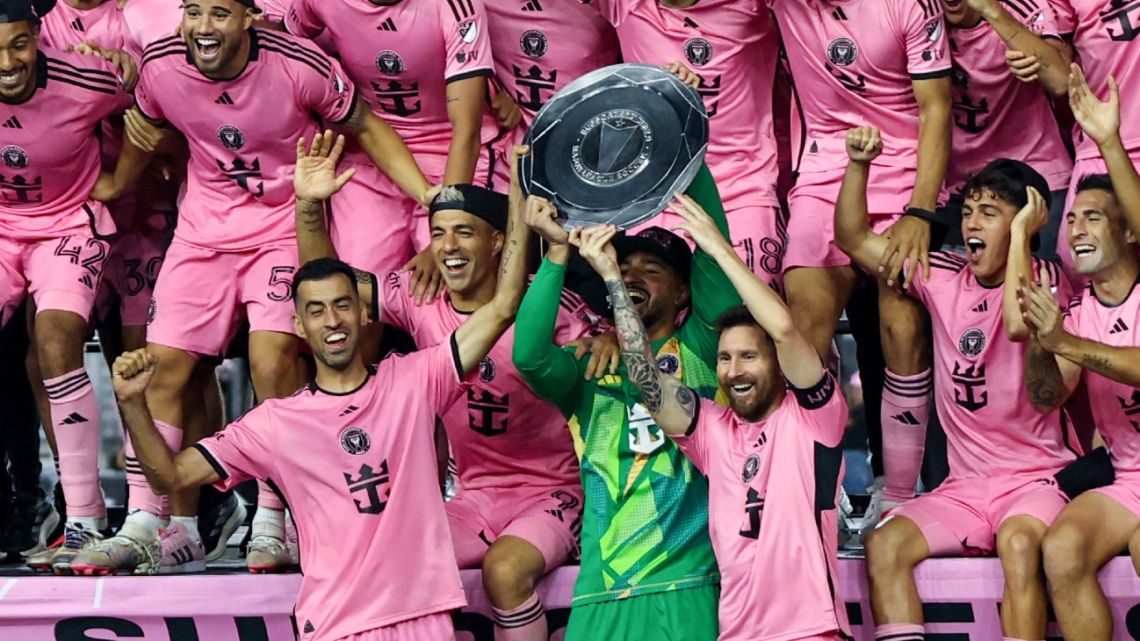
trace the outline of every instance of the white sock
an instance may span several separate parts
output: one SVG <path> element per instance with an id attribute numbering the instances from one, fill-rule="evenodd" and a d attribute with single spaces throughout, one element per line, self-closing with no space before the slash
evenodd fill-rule
<path id="1" fill-rule="evenodd" d="M 201 539 L 198 527 L 198 516 L 193 516 L 189 517 L 183 516 L 171 516 L 171 524 L 182 524 L 187 531 L 191 540 L 197 543 L 201 543 Z"/>
<path id="2" fill-rule="evenodd" d="M 283 541 L 285 540 L 285 512 L 282 510 L 276 510 L 262 506 L 258 506 L 251 524 L 251 536 L 269 536 L 277 539 Z"/>
<path id="3" fill-rule="evenodd" d="M 130 538 L 136 541 L 145 541 L 153 539 L 157 537 L 161 521 L 160 517 L 144 510 L 135 510 L 128 515 L 122 527 L 119 532 L 120 535 Z"/>

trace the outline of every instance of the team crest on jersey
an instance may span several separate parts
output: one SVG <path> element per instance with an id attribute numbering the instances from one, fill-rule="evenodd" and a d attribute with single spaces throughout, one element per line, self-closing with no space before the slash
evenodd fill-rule
<path id="1" fill-rule="evenodd" d="M 403 60 L 396 52 L 389 50 L 384 50 L 379 53 L 376 59 L 376 64 L 380 72 L 385 74 L 394 76 L 402 73 L 405 68 Z"/>
<path id="2" fill-rule="evenodd" d="M 536 30 L 528 30 L 521 35 L 520 42 L 520 46 L 525 55 L 532 58 L 540 58 L 548 51 L 548 42 L 543 32 Z"/>
<path id="3" fill-rule="evenodd" d="M 675 375 L 680 370 L 680 362 L 679 357 L 675 354 L 664 354 L 659 357 L 657 361 L 659 370 L 664 373 L 671 376 Z"/>
<path id="4" fill-rule="evenodd" d="M 476 39 L 478 35 L 478 25 L 475 20 L 468 20 L 458 25 L 458 32 L 463 42 L 467 44 L 472 44 Z"/>
<path id="5" fill-rule="evenodd" d="M 924 25 L 924 28 L 928 41 L 933 42 L 939 39 L 942 33 L 943 27 L 943 22 L 941 18 L 937 18 L 930 21 Z"/>
<path id="6" fill-rule="evenodd" d="M 959 342 L 959 349 L 962 354 L 967 357 L 976 357 L 984 350 L 986 343 L 986 338 L 984 333 L 981 329 L 975 328 L 969 328 L 961 336 Z"/>
<path id="7" fill-rule="evenodd" d="M 699 67 L 707 64 L 711 59 L 713 51 L 712 45 L 706 39 L 697 37 L 688 39 L 684 45 L 684 51 L 687 59 L 691 64 Z"/>
<path id="8" fill-rule="evenodd" d="M 849 38 L 843 37 L 839 37 L 830 42 L 827 49 L 827 55 L 830 62 L 835 65 L 843 67 L 849 66 L 855 62 L 857 58 L 858 48 L 855 42 Z"/>
<path id="9" fill-rule="evenodd" d="M 493 360 L 489 356 L 485 356 L 479 363 L 478 367 L 480 380 L 487 383 L 492 382 L 496 375 L 496 366 Z"/>
<path id="10" fill-rule="evenodd" d="M 8 167 L 14 169 L 23 169 L 27 167 L 29 163 L 29 158 L 25 150 L 19 146 L 11 145 L 0 150 L 0 156 L 2 156 L 4 164 Z"/>
<path id="11" fill-rule="evenodd" d="M 357 427 L 349 427 L 340 434 L 340 441 L 343 449 L 348 453 L 352 455 L 361 455 L 367 452 L 370 448 L 371 443 L 369 435 L 362 429 Z"/>
<path id="12" fill-rule="evenodd" d="M 232 151 L 237 151 L 243 148 L 245 144 L 245 140 L 243 132 L 235 126 L 231 125 L 224 125 L 217 130 L 217 137 L 224 147 Z"/>
<path id="13" fill-rule="evenodd" d="M 744 483 L 750 483 L 758 472 L 760 461 L 758 454 L 751 454 L 745 461 L 742 472 L 742 479 Z"/>

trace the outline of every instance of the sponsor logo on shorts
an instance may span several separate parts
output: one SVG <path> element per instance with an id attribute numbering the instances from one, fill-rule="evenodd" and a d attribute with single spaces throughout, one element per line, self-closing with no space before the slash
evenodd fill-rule
<path id="1" fill-rule="evenodd" d="M 975 328 L 968 328 L 961 336 L 959 342 L 959 350 L 964 356 L 972 358 L 978 356 L 984 350 L 986 343 L 986 338 L 984 333 L 981 329 Z"/>
<path id="2" fill-rule="evenodd" d="M 540 58 L 548 51 L 548 42 L 543 32 L 536 30 L 528 30 L 523 33 L 520 39 L 520 46 L 525 55 L 532 58 Z"/>
<path id="3" fill-rule="evenodd" d="M 2 156 L 5 166 L 14 169 L 23 169 L 29 166 L 29 158 L 27 153 L 22 147 L 11 145 L 3 148 L 0 152 L 0 156 Z"/>
<path id="4" fill-rule="evenodd" d="M 232 151 L 237 151 L 243 148 L 245 144 L 245 138 L 243 132 L 235 126 L 226 124 L 220 127 L 217 131 L 217 137 L 224 147 Z"/>
<path id="5" fill-rule="evenodd" d="M 742 479 L 744 483 L 750 483 L 755 477 L 758 471 L 760 462 L 759 456 L 756 454 L 752 454 L 744 462 L 742 473 Z"/>
<path id="6" fill-rule="evenodd" d="M 403 60 L 396 52 L 389 50 L 384 50 L 379 53 L 376 59 L 376 64 L 380 72 L 392 76 L 401 74 L 405 68 Z"/>
<path id="7" fill-rule="evenodd" d="M 371 443 L 369 435 L 362 429 L 358 427 L 350 427 L 341 432 L 340 437 L 340 441 L 343 449 L 348 453 L 354 455 L 361 455 L 365 453 L 370 449 Z"/>
<path id="8" fill-rule="evenodd" d="M 849 66 L 857 60 L 858 48 L 854 41 L 845 37 L 840 37 L 833 40 L 828 44 L 827 51 L 827 57 L 832 64 L 843 67 Z"/>
<path id="9" fill-rule="evenodd" d="M 460 24 L 458 27 L 459 34 L 463 42 L 467 44 L 472 44 L 476 39 L 478 35 L 478 25 L 475 20 L 467 20 Z"/>
<path id="10" fill-rule="evenodd" d="M 480 380 L 487 383 L 492 382 L 496 375 L 496 366 L 493 360 L 490 356 L 485 356 L 479 363 L 478 367 Z"/>
<path id="11" fill-rule="evenodd" d="M 680 370 L 680 361 L 678 356 L 674 354 L 666 354 L 659 357 L 657 363 L 660 371 L 671 376 L 675 375 Z"/>
<path id="12" fill-rule="evenodd" d="M 688 39 L 684 45 L 684 51 L 687 59 L 692 65 L 700 67 L 709 63 L 713 53 L 713 49 L 711 44 L 707 39 L 697 37 Z"/>

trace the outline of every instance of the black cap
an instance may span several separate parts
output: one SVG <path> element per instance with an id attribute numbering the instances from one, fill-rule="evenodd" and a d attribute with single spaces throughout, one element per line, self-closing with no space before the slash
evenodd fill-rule
<path id="1" fill-rule="evenodd" d="M 6 24 L 31 20 L 38 20 L 50 12 L 55 5 L 57 0 L 0 0 L 0 24 Z"/>
<path id="2" fill-rule="evenodd" d="M 618 236 L 614 238 L 613 244 L 617 252 L 619 261 L 623 260 L 631 254 L 639 252 L 646 252 L 654 255 L 662 259 L 673 268 L 687 284 L 690 278 L 692 257 L 692 252 L 688 245 L 680 236 L 660 227 L 650 227 L 633 236 Z"/>
<path id="3" fill-rule="evenodd" d="M 508 215 L 508 198 L 504 195 L 472 184 L 459 184 L 444 187 L 432 202 L 429 208 L 429 220 L 437 212 L 443 210 L 460 210 L 482 219 L 498 231 L 505 231 Z"/>

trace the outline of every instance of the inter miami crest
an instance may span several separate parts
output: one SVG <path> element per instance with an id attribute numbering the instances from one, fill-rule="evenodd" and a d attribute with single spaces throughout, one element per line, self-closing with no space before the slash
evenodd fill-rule
<path id="1" fill-rule="evenodd" d="M 548 51 L 548 42 L 543 32 L 536 30 L 528 30 L 521 35 L 520 42 L 520 46 L 525 55 L 531 58 L 540 58 Z"/>
<path id="2" fill-rule="evenodd" d="M 4 164 L 9 168 L 16 169 L 23 169 L 28 167 L 29 159 L 25 150 L 19 146 L 11 145 L 0 150 L 0 156 L 2 156 Z"/>
<path id="3" fill-rule="evenodd" d="M 231 125 L 224 125 L 217 130 L 217 137 L 224 147 L 232 151 L 237 151 L 243 148 L 245 144 L 245 140 L 243 132 L 235 126 Z"/>
<path id="4" fill-rule="evenodd" d="M 742 479 L 744 483 L 750 483 L 755 477 L 758 471 L 760 462 L 759 456 L 756 454 L 751 454 L 745 461 L 742 471 Z"/>
<path id="5" fill-rule="evenodd" d="M 684 45 L 684 51 L 687 59 L 692 65 L 700 67 L 706 65 L 711 59 L 713 51 L 711 45 L 707 39 L 697 37 L 688 39 Z"/>
<path id="6" fill-rule="evenodd" d="M 829 43 L 827 50 L 827 55 L 830 62 L 835 65 L 843 67 L 849 66 L 856 61 L 858 49 L 853 40 L 845 37 L 841 37 L 833 40 Z"/>
<path id="7" fill-rule="evenodd" d="M 474 43 L 478 35 L 478 26 L 475 20 L 467 20 L 459 25 L 458 30 L 463 43 L 470 44 Z"/>
<path id="8" fill-rule="evenodd" d="M 393 76 L 401 74 L 405 69 L 403 60 L 396 52 L 389 50 L 384 50 L 379 53 L 376 59 L 376 65 L 380 72 L 389 75 Z"/>
<path id="9" fill-rule="evenodd" d="M 659 370 L 664 373 L 671 376 L 675 375 L 680 368 L 680 362 L 679 357 L 675 354 L 665 354 L 658 357 L 657 362 Z"/>
<path id="10" fill-rule="evenodd" d="M 365 431 L 357 427 L 350 427 L 343 431 L 340 436 L 340 441 L 343 449 L 348 453 L 354 455 L 361 455 L 367 452 L 370 448 L 370 437 Z"/>
<path id="11" fill-rule="evenodd" d="M 983 351 L 986 343 L 986 338 L 984 332 L 977 328 L 970 328 L 965 331 L 960 338 L 959 345 L 960 352 L 967 357 L 976 357 Z"/>
<path id="12" fill-rule="evenodd" d="M 493 360 L 489 356 L 485 356 L 479 363 L 478 367 L 480 380 L 487 383 L 491 382 L 495 378 L 496 372 L 496 366 Z"/>

